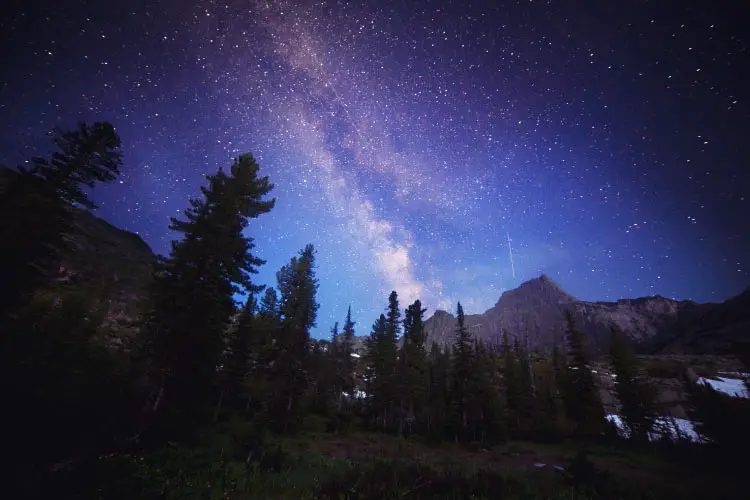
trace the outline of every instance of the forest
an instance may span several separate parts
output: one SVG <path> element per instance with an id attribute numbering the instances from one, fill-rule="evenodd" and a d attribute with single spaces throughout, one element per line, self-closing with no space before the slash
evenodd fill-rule
<path id="1" fill-rule="evenodd" d="M 247 234 L 248 221 L 274 210 L 273 185 L 249 153 L 207 178 L 199 198 L 186 201 L 186 211 L 169 226 L 179 237 L 155 264 L 147 295 L 139 298 L 138 335 L 116 350 L 99 342 L 106 324 L 90 296 L 56 279 L 77 210 L 94 210 L 90 190 L 117 179 L 124 162 L 120 138 L 111 124 L 100 122 L 54 132 L 55 151 L 47 158 L 32 158 L 26 167 L 4 168 L 0 182 L 0 380 L 4 404 L 5 493 L 7 498 L 154 499 L 326 498 L 331 499 L 422 498 L 516 498 L 533 499 L 738 498 L 745 487 L 743 458 L 750 443 L 749 400 L 725 395 L 684 375 L 690 414 L 702 439 L 664 432 L 650 381 L 627 336 L 613 328 L 607 360 L 612 366 L 623 431 L 606 419 L 591 366 L 594 360 L 585 335 L 570 313 L 566 319 L 566 342 L 547 352 L 529 348 L 518 332 L 505 332 L 499 345 L 480 341 L 464 325 L 463 306 L 457 304 L 457 326 L 452 345 L 440 345 L 425 337 L 423 303 L 400 304 L 397 290 L 383 298 L 383 313 L 377 318 L 353 318 L 350 312 L 331 328 L 330 340 L 311 339 L 319 305 L 316 250 L 309 244 L 277 271 L 274 287 L 252 281 L 263 261 L 254 255 L 254 239 Z M 356 335 L 367 335 L 363 349 L 354 344 Z M 750 373 L 748 356 L 740 357 Z"/>

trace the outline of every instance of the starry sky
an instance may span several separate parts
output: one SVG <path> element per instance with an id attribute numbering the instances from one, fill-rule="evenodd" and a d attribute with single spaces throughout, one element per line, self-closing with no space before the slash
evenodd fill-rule
<path id="1" fill-rule="evenodd" d="M 544 272 L 581 300 L 607 300 L 656 294 L 701 302 L 725 300 L 750 285 L 750 236 L 746 228 L 750 204 L 750 39 L 745 2 L 639 1 L 407 1 L 305 2 L 237 0 L 195 1 L 48 2 L 10 0 L 0 13 L 0 156 L 10 166 L 51 149 L 44 133 L 56 124 L 69 128 L 79 119 L 112 121 L 124 143 L 125 163 L 120 180 L 94 190 L 100 218 L 139 234 L 159 254 L 169 249 L 168 217 L 180 215 L 208 175 L 250 150 L 275 185 L 276 209 L 251 222 L 247 233 L 256 239 L 258 256 L 267 260 L 256 281 L 274 285 L 276 270 L 309 241 L 316 245 L 321 307 L 315 336 L 324 336 L 334 321 L 342 321 L 349 303 L 363 335 L 386 305 L 389 291 L 398 290 L 403 306 L 419 297 L 428 308 L 454 309 L 459 299 L 468 313 L 479 313 L 494 305 L 502 292 Z"/>

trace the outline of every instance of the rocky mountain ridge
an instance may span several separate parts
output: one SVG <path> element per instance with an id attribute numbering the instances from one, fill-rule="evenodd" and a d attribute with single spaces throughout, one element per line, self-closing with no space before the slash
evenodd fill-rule
<path id="1" fill-rule="evenodd" d="M 71 293 L 79 296 L 88 304 L 94 314 L 98 314 L 102 320 L 100 331 L 106 333 L 105 343 L 113 348 L 121 346 L 138 331 L 136 321 L 151 278 L 156 256 L 139 235 L 117 228 L 86 210 L 76 209 L 73 230 L 65 236 L 70 250 L 64 254 L 55 285 L 51 289 L 39 292 L 59 298 Z"/>
<path id="2" fill-rule="evenodd" d="M 466 316 L 466 325 L 478 339 L 497 344 L 501 341 L 503 331 L 507 330 L 511 339 L 518 338 L 532 348 L 548 350 L 565 342 L 564 310 L 572 310 L 579 326 L 587 332 L 591 348 L 601 353 L 607 347 L 611 326 L 616 326 L 637 343 L 643 353 L 681 354 L 724 354 L 730 352 L 735 342 L 750 342 L 750 289 L 723 303 L 698 304 L 691 301 L 679 301 L 659 296 L 619 300 L 615 302 L 590 302 L 578 300 L 548 276 L 542 275 L 503 293 L 494 306 L 483 313 Z M 139 236 L 115 227 L 87 211 L 77 210 L 75 231 L 69 237 L 73 250 L 66 255 L 60 273 L 59 281 L 68 284 L 94 298 L 105 312 L 105 324 L 118 335 L 134 332 L 132 321 L 137 315 L 139 301 L 145 294 L 155 259 L 153 252 Z M 433 341 L 443 344 L 452 343 L 455 334 L 456 320 L 452 314 L 439 310 L 424 322 L 429 345 Z M 365 333 L 354 341 L 360 349 L 364 346 Z"/>
<path id="3" fill-rule="evenodd" d="M 465 316 L 465 324 L 477 338 L 495 344 L 501 343 L 503 331 L 507 330 L 512 342 L 516 337 L 531 347 L 546 350 L 564 343 L 565 320 L 564 315 L 567 309 L 572 311 L 579 327 L 588 333 L 590 347 L 600 352 L 607 348 L 611 327 L 616 326 L 635 342 L 643 352 L 719 354 L 730 351 L 734 342 L 750 342 L 750 290 L 723 303 L 697 304 L 691 301 L 679 301 L 659 296 L 619 300 L 615 302 L 590 302 L 577 300 L 545 274 L 526 282 L 515 289 L 504 292 L 496 304 L 484 313 Z M 456 319 L 451 313 L 439 310 L 424 322 L 428 340 L 443 344 L 452 342 L 455 333 Z"/>

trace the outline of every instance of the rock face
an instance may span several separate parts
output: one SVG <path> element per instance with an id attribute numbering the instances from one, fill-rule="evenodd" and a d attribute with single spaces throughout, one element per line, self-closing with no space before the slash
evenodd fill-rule
<path id="1" fill-rule="evenodd" d="M 58 290 L 68 289 L 81 294 L 103 317 L 102 331 L 109 332 L 107 343 L 116 346 L 137 331 L 134 322 L 138 314 L 140 300 L 145 296 L 156 258 L 150 248 L 138 235 L 117 228 L 87 211 L 77 210 L 74 229 L 67 237 L 71 249 L 64 256 L 57 281 L 61 286 Z"/>
<path id="2" fill-rule="evenodd" d="M 465 324 L 475 337 L 495 343 L 501 342 L 503 330 L 507 329 L 512 340 L 517 336 L 523 339 L 528 335 L 529 345 L 543 347 L 552 347 L 556 339 L 562 342 L 564 312 L 576 299 L 568 294 L 556 283 L 543 274 L 541 277 L 524 283 L 516 289 L 504 292 L 494 307 L 482 314 L 465 316 Z M 456 322 L 454 316 L 444 311 L 437 310 L 432 317 L 426 320 L 425 327 L 428 341 L 443 344 L 452 342 L 455 334 Z"/>
<path id="3" fill-rule="evenodd" d="M 576 300 L 545 274 L 521 285 L 516 289 L 504 292 L 494 307 L 482 314 L 465 316 L 465 324 L 477 338 L 496 344 L 501 342 L 503 330 L 507 330 L 512 342 L 517 336 L 522 342 L 527 338 L 530 347 L 548 350 L 565 342 L 565 311 L 571 309 L 579 327 L 587 332 L 591 349 L 601 352 L 607 348 L 611 327 L 616 326 L 647 352 L 675 352 L 720 353 L 730 350 L 734 341 L 750 341 L 750 290 L 722 304 L 696 304 L 690 301 L 677 301 L 658 296 L 609 302 L 588 302 Z M 455 335 L 456 321 L 453 315 L 439 309 L 425 324 L 428 342 L 451 343 Z"/>

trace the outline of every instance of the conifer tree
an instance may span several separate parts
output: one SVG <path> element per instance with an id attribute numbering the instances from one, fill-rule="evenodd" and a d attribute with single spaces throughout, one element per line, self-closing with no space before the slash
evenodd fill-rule
<path id="1" fill-rule="evenodd" d="M 405 417 L 412 424 L 422 417 L 428 385 L 426 359 L 424 348 L 424 331 L 423 316 L 426 309 L 422 308 L 421 301 L 417 300 L 406 309 L 404 320 L 404 327 L 403 342 L 400 357 L 398 382 L 400 386 L 402 422 Z"/>
<path id="2" fill-rule="evenodd" d="M 159 410 L 161 405 L 172 419 L 162 412 L 162 422 L 179 436 L 204 420 L 215 394 L 216 373 L 223 350 L 225 332 L 235 308 L 233 295 L 237 293 L 254 293 L 261 288 L 252 283 L 250 277 L 263 262 L 250 253 L 254 246 L 252 238 L 242 235 L 250 219 L 271 211 L 275 201 L 264 198 L 273 188 L 266 177 L 258 177 L 259 168 L 251 154 L 244 154 L 234 161 L 228 174 L 220 168 L 217 174 L 207 177 L 209 186 L 200 188 L 204 199 L 192 199 L 183 220 L 173 218 L 170 228 L 184 235 L 181 240 L 173 241 L 170 256 L 158 260 L 151 291 L 151 308 L 145 327 L 151 358 L 160 389 L 152 408 Z"/>
<path id="3" fill-rule="evenodd" d="M 454 342 L 451 399 L 452 406 L 456 420 L 456 439 L 462 438 L 466 439 L 469 434 L 469 424 L 471 423 L 472 401 L 474 393 L 475 362 L 473 348 L 472 335 L 464 325 L 464 311 L 459 301 L 457 308 L 457 325 Z"/>
<path id="4" fill-rule="evenodd" d="M 633 350 L 619 330 L 613 327 L 611 333 L 610 359 L 616 376 L 615 389 L 621 407 L 620 415 L 632 438 L 645 443 L 648 439 L 649 433 L 653 427 L 657 415 L 654 402 L 656 395 L 654 388 L 646 381 Z"/>
<path id="5" fill-rule="evenodd" d="M 253 294 L 249 294 L 244 306 L 240 312 L 236 325 L 230 329 L 227 335 L 228 339 L 228 345 L 224 355 L 222 378 L 221 399 L 224 405 L 236 410 L 247 405 L 248 395 L 247 386 L 248 378 L 251 368 L 251 358 L 256 352 L 255 346 L 257 342 L 256 319 L 255 313 L 256 301 Z"/>
<path id="6" fill-rule="evenodd" d="M 327 360 L 327 365 L 324 369 L 327 373 L 316 373 L 318 379 L 324 379 L 327 386 L 326 391 L 329 400 L 334 402 L 338 406 L 341 400 L 343 389 L 341 385 L 341 379 L 340 375 L 343 368 L 343 362 L 340 341 L 341 336 L 338 327 L 339 323 L 336 321 L 331 329 L 331 339 L 326 358 Z"/>
<path id="7" fill-rule="evenodd" d="M 570 369 L 567 376 L 567 384 L 565 398 L 567 415 L 576 425 L 576 432 L 583 437 L 594 436 L 600 432 L 604 424 L 604 412 L 592 371 L 586 341 L 586 334 L 577 328 L 572 312 L 568 310 L 566 314 L 568 344 L 570 356 Z"/>
<path id="8" fill-rule="evenodd" d="M 384 372 L 385 390 L 387 403 L 385 416 L 386 426 L 393 426 L 398 422 L 399 426 L 403 421 L 403 416 L 400 411 L 400 407 L 399 403 L 400 397 L 400 385 L 398 379 L 397 365 L 398 359 L 398 340 L 401 333 L 401 314 L 397 292 L 393 290 L 389 296 L 388 305 L 386 312 L 386 333 L 382 347 L 383 351 L 383 360 L 385 361 Z"/>
<path id="9" fill-rule="evenodd" d="M 27 304 L 35 290 L 49 283 L 58 271 L 63 253 L 67 249 L 65 235 L 71 231 L 74 221 L 74 206 L 92 209 L 97 208 L 84 191 L 85 187 L 92 188 L 97 182 L 108 182 L 115 179 L 122 164 L 121 140 L 110 123 L 96 122 L 92 126 L 80 121 L 76 129 L 67 131 L 56 127 L 51 134 L 57 149 L 49 159 L 37 157 L 33 159 L 31 168 L 19 167 L 17 172 L 0 166 L 0 275 L 0 324 L 20 307 Z"/>
<path id="10" fill-rule="evenodd" d="M 511 346 L 507 330 L 504 330 L 502 342 L 503 366 L 504 389 L 506 401 L 506 407 L 508 428 L 515 437 L 520 430 L 521 424 L 521 417 L 520 413 L 521 401 L 521 390 L 520 369 L 514 348 Z"/>
<path id="11" fill-rule="evenodd" d="M 516 339 L 514 345 L 513 354 L 515 358 L 515 363 L 516 371 L 515 378 L 517 386 L 514 389 L 516 392 L 515 410 L 518 416 L 519 430 L 523 433 L 528 433 L 534 429 L 537 424 L 535 412 L 536 406 L 533 381 L 533 375 L 529 353 L 525 347 Z"/>
<path id="12" fill-rule="evenodd" d="M 429 355 L 428 366 L 429 364 L 429 381 L 428 400 L 427 423 L 427 434 L 433 439 L 444 438 L 444 430 L 448 422 L 448 413 L 450 357 L 449 353 L 435 342 L 433 342 Z"/>
<path id="13" fill-rule="evenodd" d="M 338 399 L 339 393 L 336 376 L 336 365 L 337 361 L 334 343 L 325 339 L 317 340 L 311 339 L 305 362 L 305 370 L 307 385 L 308 395 L 312 405 L 304 410 L 310 410 L 323 416 L 330 416 L 334 402 Z M 338 322 L 331 330 L 332 336 L 338 336 Z"/>
<path id="14" fill-rule="evenodd" d="M 274 373 L 275 392 L 274 413 L 274 420 L 279 430 L 286 429 L 292 415 L 299 409 L 300 397 L 306 389 L 309 379 L 306 362 L 310 337 L 310 330 L 316 323 L 318 305 L 316 297 L 318 281 L 315 275 L 315 251 L 313 245 L 308 244 L 304 249 L 276 274 L 280 297 L 279 306 L 281 317 L 281 329 L 275 344 Z"/>
<path id="15" fill-rule="evenodd" d="M 396 291 L 392 291 L 389 297 L 389 303 L 386 316 L 386 334 L 388 337 L 388 346 L 393 345 L 395 347 L 401 332 L 401 313 L 399 307 L 398 295 Z"/>
<path id="16" fill-rule="evenodd" d="M 354 327 L 356 323 L 351 319 L 351 306 L 349 306 L 341 335 L 339 336 L 338 349 L 341 359 L 340 371 L 338 375 L 340 385 L 342 392 L 347 394 L 352 397 L 355 390 L 355 381 L 354 379 L 355 365 L 353 357 L 354 352 L 353 347 L 355 332 Z"/>
<path id="17" fill-rule="evenodd" d="M 258 312 L 253 321 L 253 328 L 254 332 L 250 357 L 250 370 L 248 376 L 248 386 L 249 396 L 246 407 L 246 414 L 251 408 L 257 412 L 256 418 L 265 419 L 270 418 L 270 407 L 273 385 L 273 377 L 272 368 L 274 360 L 276 344 L 281 330 L 281 323 L 276 290 L 272 287 L 267 287 L 258 307 Z"/>
<path id="18" fill-rule="evenodd" d="M 267 287 L 263 297 L 261 300 L 259 307 L 259 315 L 269 318 L 273 318 L 275 319 L 279 317 L 278 297 L 275 289 L 271 287 Z"/>
<path id="19" fill-rule="evenodd" d="M 550 390 L 548 397 L 550 411 L 554 418 L 554 422 L 557 429 L 561 429 L 565 421 L 566 415 L 566 405 L 564 397 L 567 384 L 567 362 L 565 355 L 556 344 L 553 349 L 550 362 L 552 370 L 550 385 Z"/>
<path id="20" fill-rule="evenodd" d="M 477 390 L 476 405 L 479 410 L 478 428 L 476 433 L 483 442 L 490 443 L 497 443 L 504 442 L 506 438 L 506 430 L 503 420 L 504 418 L 496 358 L 492 349 L 483 342 L 477 342 L 475 350 L 476 354 Z"/>
<path id="21" fill-rule="evenodd" d="M 396 364 L 395 351 L 392 347 L 391 337 L 388 333 L 388 324 L 386 315 L 382 314 L 374 324 L 366 345 L 366 361 L 367 365 L 366 376 L 368 399 L 368 408 L 372 419 L 377 426 L 386 427 L 388 423 L 388 411 L 392 401 L 393 388 L 391 386 L 393 380 L 391 368 Z"/>

